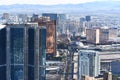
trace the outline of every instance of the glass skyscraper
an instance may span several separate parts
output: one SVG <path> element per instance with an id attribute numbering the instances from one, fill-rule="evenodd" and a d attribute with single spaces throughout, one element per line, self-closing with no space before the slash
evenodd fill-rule
<path id="1" fill-rule="evenodd" d="M 0 30 L 0 80 L 45 80 L 45 72 L 46 48 L 46 28 L 43 27 L 33 26 L 26 24 L 15 24 L 11 25 L 8 25 L 4 28 Z"/>
<path id="2" fill-rule="evenodd" d="M 0 80 L 6 80 L 6 67 L 7 69 L 6 63 L 7 65 L 6 60 L 6 29 L 4 28 L 2 29 L 0 29 Z"/>

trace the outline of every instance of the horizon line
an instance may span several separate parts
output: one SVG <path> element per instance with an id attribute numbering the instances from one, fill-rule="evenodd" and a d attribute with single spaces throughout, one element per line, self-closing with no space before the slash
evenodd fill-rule
<path id="1" fill-rule="evenodd" d="M 24 4 L 20 3 L 8 4 L 0 4 L 0 6 L 5 6 L 18 5 L 38 5 L 45 6 L 49 6 L 62 5 L 73 5 L 82 4 L 95 2 L 120 2 L 120 1 L 90 1 L 92 2 L 88 2 L 76 3 L 64 3 L 52 4 L 42 4 L 32 3 L 34 4 L 30 3 L 22 3 Z"/>

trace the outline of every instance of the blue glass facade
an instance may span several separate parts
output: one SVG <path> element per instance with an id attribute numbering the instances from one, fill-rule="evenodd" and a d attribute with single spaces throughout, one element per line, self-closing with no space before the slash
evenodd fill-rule
<path id="1" fill-rule="evenodd" d="M 40 54 L 38 55 L 41 55 L 40 62 L 40 67 L 41 65 L 40 70 L 40 76 L 41 74 L 40 78 L 42 78 L 39 80 L 45 80 L 46 74 L 45 69 L 46 63 L 45 65 L 46 61 L 46 30 L 47 29 L 44 28 L 40 29 L 39 34 L 41 34 L 39 38 L 41 39 L 39 39 L 40 45 L 39 43 L 40 48 L 39 46 L 40 50 Z"/>
<path id="2" fill-rule="evenodd" d="M 91 16 L 86 16 L 86 21 L 91 21 Z"/>
<path id="3" fill-rule="evenodd" d="M 24 49 L 24 45 L 23 47 L 24 41 L 24 28 L 10 28 L 10 54 L 11 58 L 9 59 L 11 59 L 10 64 L 11 62 L 11 79 L 14 80 L 24 79 L 24 75 L 23 77 L 24 73 L 23 69 L 24 65 L 24 51 L 23 53 Z"/>
<path id="4" fill-rule="evenodd" d="M 24 80 L 24 73 L 23 68 L 24 70 L 23 65 L 12 65 L 11 68 L 11 80 Z"/>
<path id="5" fill-rule="evenodd" d="M 4 28 L 0 30 L 0 80 L 6 80 L 6 53 L 5 55 L 6 51 L 6 29 Z"/>
<path id="6" fill-rule="evenodd" d="M 46 72 L 45 74 L 46 52 L 46 28 L 34 27 L 32 27 L 28 25 L 23 25 L 18 24 L 20 25 L 13 25 L 7 26 L 7 27 L 0 30 L 0 80 L 39 80 L 45 80 Z M 37 39 L 39 40 L 36 40 Z"/>
<path id="7" fill-rule="evenodd" d="M 35 32 L 34 28 L 29 28 L 28 31 L 28 77 L 29 75 L 28 80 L 34 80 L 34 43 L 35 45 L 34 40 L 35 42 L 34 38 Z"/>

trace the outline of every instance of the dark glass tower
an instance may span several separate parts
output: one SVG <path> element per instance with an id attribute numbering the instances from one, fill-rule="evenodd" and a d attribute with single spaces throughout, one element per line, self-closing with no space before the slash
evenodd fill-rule
<path id="1" fill-rule="evenodd" d="M 46 36 L 45 38 L 46 34 L 46 30 L 47 29 L 44 28 L 40 29 L 39 33 L 43 34 L 41 35 L 39 40 L 41 40 L 39 45 L 40 47 L 40 54 L 38 54 L 42 56 L 39 61 L 40 61 L 40 66 L 41 64 L 40 69 L 41 72 L 40 73 L 40 80 L 47 80 L 45 78 L 46 74 L 45 71 L 46 67 L 45 69 L 46 65 L 45 62 L 46 64 L 46 53 L 45 48 L 46 50 L 46 44 L 45 46 L 46 42 Z"/>
<path id="2" fill-rule="evenodd" d="M 91 21 L 91 16 L 86 16 L 86 20 L 87 22 Z"/>
<path id="3" fill-rule="evenodd" d="M 6 67 L 7 69 L 6 64 L 6 29 L 4 28 L 2 29 L 0 29 L 0 80 L 6 80 Z"/>
<path id="4" fill-rule="evenodd" d="M 0 64 L 0 80 L 45 80 L 45 72 L 46 48 L 46 29 L 42 27 L 43 28 L 36 26 L 32 26 L 25 24 L 15 24 L 13 25 L 8 25 L 4 28 L 0 30 Z"/>

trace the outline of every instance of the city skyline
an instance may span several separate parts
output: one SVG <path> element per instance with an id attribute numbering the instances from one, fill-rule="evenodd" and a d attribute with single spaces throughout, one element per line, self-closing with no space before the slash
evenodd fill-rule
<path id="1" fill-rule="evenodd" d="M 77 4 L 90 2 L 99 1 L 120 1 L 120 0 L 83 0 L 85 1 L 81 0 L 51 0 L 53 1 L 49 0 L 43 0 L 45 1 L 41 0 L 33 0 L 35 1 L 31 0 L 14 0 L 16 1 L 8 0 L 0 0 L 0 5 L 6 5 L 19 4 L 34 4 L 47 5 L 52 5 L 65 4 Z"/>
<path id="2" fill-rule="evenodd" d="M 0 80 L 120 80 L 120 0 L 14 0 L 16 1 L 8 0 L 0 0 Z"/>

